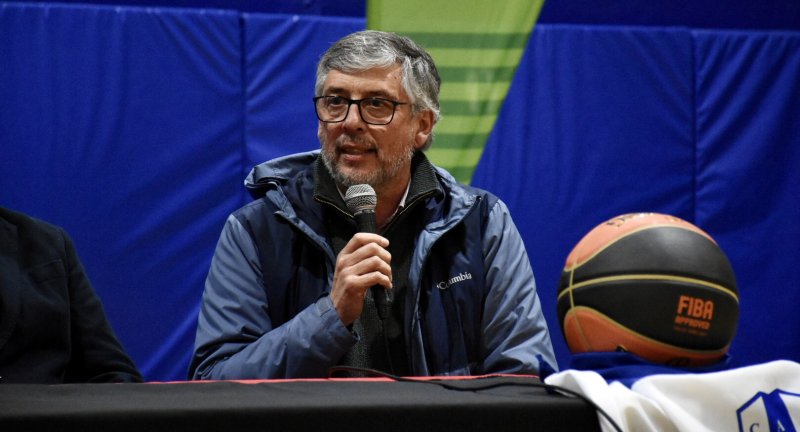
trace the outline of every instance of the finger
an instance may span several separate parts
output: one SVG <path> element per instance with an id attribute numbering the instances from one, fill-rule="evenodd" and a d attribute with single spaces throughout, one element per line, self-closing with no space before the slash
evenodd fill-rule
<path id="1" fill-rule="evenodd" d="M 377 234 L 359 232 L 352 237 L 345 246 L 340 253 L 348 254 L 353 252 L 365 245 L 370 243 L 374 243 L 384 248 L 388 247 L 389 243 L 388 239 Z"/>
<path id="2" fill-rule="evenodd" d="M 375 258 L 384 262 L 387 266 L 391 266 L 391 253 L 376 243 L 368 243 L 349 253 L 341 252 L 337 258 L 336 265 L 336 270 L 340 271 L 346 268 L 355 266 L 362 262 L 373 263 L 370 265 L 378 265 L 370 259 Z M 361 270 L 361 274 L 367 271 L 367 269 Z"/>
<path id="3" fill-rule="evenodd" d="M 373 256 L 357 263 L 349 267 L 342 269 L 342 274 L 346 277 L 354 277 L 353 281 L 360 285 L 361 279 L 357 278 L 368 276 L 372 274 L 379 274 L 383 276 L 380 281 L 372 283 L 383 285 L 390 289 L 392 281 L 392 268 L 387 262 L 375 256 Z"/>
<path id="4" fill-rule="evenodd" d="M 343 280 L 343 287 L 355 293 L 359 293 L 362 298 L 370 287 L 377 285 L 383 286 L 384 288 L 391 289 L 392 284 L 390 276 L 383 272 L 379 271 L 373 271 L 368 273 L 346 276 Z"/>
<path id="5" fill-rule="evenodd" d="M 376 285 L 387 287 L 391 286 L 390 278 L 384 273 L 380 271 L 374 271 L 364 274 L 356 274 L 352 268 L 347 268 L 344 275 L 335 275 L 333 287 L 330 296 L 337 313 L 344 324 L 349 325 L 361 314 L 367 290 Z"/>
<path id="6" fill-rule="evenodd" d="M 373 255 L 366 258 L 352 261 L 347 257 L 341 257 L 337 262 L 334 274 L 334 285 L 339 285 L 340 282 L 349 285 L 355 284 L 359 287 L 363 288 L 358 277 L 364 275 L 375 272 L 382 273 L 387 279 L 390 286 L 392 279 L 392 269 L 389 263 L 384 259 L 378 256 Z"/>

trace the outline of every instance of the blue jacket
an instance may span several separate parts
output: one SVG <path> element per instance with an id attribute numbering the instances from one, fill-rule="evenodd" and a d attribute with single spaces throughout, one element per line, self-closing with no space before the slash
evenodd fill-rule
<path id="1" fill-rule="evenodd" d="M 227 221 L 216 249 L 206 282 L 189 376 L 195 379 L 235 379 L 325 377 L 357 340 L 340 321 L 329 297 L 336 256 L 325 238 L 322 205 L 313 198 L 316 151 L 276 159 L 255 167 L 244 183 L 258 199 L 234 212 Z M 409 271 L 410 294 L 406 297 L 404 324 L 411 375 L 467 375 L 497 373 L 537 374 L 543 361 L 555 366 L 555 357 L 524 244 L 503 203 L 485 191 L 457 184 L 447 172 L 437 168 L 437 175 L 445 194 L 425 201 L 426 228 L 419 233 Z"/>

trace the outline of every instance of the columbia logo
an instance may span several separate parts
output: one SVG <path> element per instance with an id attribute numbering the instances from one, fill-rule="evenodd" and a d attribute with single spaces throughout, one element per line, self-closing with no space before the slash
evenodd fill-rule
<path id="1" fill-rule="evenodd" d="M 467 272 L 462 272 L 458 275 L 453 277 L 446 281 L 439 282 L 436 286 L 441 290 L 444 290 L 455 284 L 463 281 L 472 279 L 471 273 Z"/>

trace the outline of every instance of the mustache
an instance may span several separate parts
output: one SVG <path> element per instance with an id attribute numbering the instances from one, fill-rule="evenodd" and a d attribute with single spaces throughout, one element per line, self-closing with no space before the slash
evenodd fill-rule
<path id="1" fill-rule="evenodd" d="M 378 148 L 375 142 L 365 137 L 361 136 L 344 136 L 344 135 L 337 138 L 334 143 L 334 147 L 338 150 L 341 150 L 343 148 L 353 147 L 357 147 L 363 150 L 377 150 Z"/>

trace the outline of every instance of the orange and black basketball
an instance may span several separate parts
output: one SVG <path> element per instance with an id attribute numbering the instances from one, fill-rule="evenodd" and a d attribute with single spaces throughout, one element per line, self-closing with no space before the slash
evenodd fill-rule
<path id="1" fill-rule="evenodd" d="M 564 336 L 572 353 L 603 352 L 625 350 L 652 362 L 680 366 L 701 366 L 716 362 L 726 354 L 736 331 L 739 310 L 737 289 L 734 272 L 725 254 L 709 235 L 691 223 L 669 215 L 654 213 L 637 213 L 618 216 L 597 226 L 581 239 L 568 256 L 559 283 L 557 309 Z"/>

